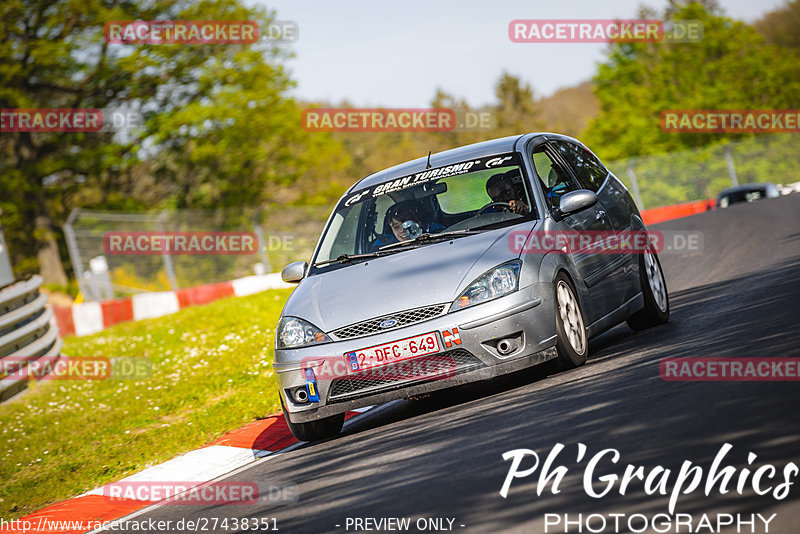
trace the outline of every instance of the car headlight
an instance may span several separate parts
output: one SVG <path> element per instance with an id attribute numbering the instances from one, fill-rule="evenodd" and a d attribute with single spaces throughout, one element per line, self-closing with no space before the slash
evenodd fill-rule
<path id="1" fill-rule="evenodd" d="M 276 345 L 278 349 L 296 348 L 316 344 L 330 342 L 330 338 L 318 328 L 308 322 L 298 318 L 292 317 L 282 317 L 278 323 L 276 341 Z"/>
<path id="2" fill-rule="evenodd" d="M 452 304 L 450 308 L 451 312 L 495 299 L 518 290 L 519 275 L 521 267 L 521 260 L 515 260 L 496 267 L 479 276 Z"/>

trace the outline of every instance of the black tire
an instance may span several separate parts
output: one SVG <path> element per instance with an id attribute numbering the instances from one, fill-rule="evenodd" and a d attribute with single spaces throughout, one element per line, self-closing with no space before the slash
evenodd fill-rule
<path id="1" fill-rule="evenodd" d="M 631 315 L 626 322 L 630 328 L 637 331 L 642 330 L 666 323 L 669 319 L 670 309 L 669 296 L 665 280 L 658 256 L 649 246 L 648 251 L 639 255 L 639 271 L 641 288 L 644 299 L 644 308 Z M 650 280 L 656 281 L 656 273 L 659 281 L 656 285 L 657 295 Z M 652 262 L 647 261 L 652 258 Z"/>
<path id="2" fill-rule="evenodd" d="M 585 364 L 588 356 L 588 338 L 585 326 L 585 316 L 582 311 L 575 288 L 569 278 L 563 272 L 558 274 L 554 282 L 557 341 L 556 345 L 558 357 L 555 361 L 556 370 L 565 370 L 575 368 Z M 564 299 L 565 294 L 559 295 L 559 291 L 565 291 L 572 299 Z M 572 325 L 565 328 L 564 318 L 565 316 Z"/>
<path id="3" fill-rule="evenodd" d="M 345 417 L 344 413 L 312 421 L 301 423 L 294 423 L 290 420 L 281 398 L 281 404 L 283 409 L 286 422 L 291 432 L 298 440 L 311 442 L 325 439 L 337 435 L 342 429 Z"/>

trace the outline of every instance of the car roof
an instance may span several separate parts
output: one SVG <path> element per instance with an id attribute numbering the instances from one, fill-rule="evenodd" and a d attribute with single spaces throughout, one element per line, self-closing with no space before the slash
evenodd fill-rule
<path id="1" fill-rule="evenodd" d="M 430 163 L 432 168 L 439 167 L 479 157 L 515 151 L 529 139 L 542 136 L 555 139 L 576 140 L 560 134 L 545 132 L 532 133 L 517 135 L 494 139 L 467 145 L 431 154 Z M 411 174 L 424 171 L 427 167 L 428 155 L 387 168 L 367 176 L 354 184 L 347 193 Z"/>

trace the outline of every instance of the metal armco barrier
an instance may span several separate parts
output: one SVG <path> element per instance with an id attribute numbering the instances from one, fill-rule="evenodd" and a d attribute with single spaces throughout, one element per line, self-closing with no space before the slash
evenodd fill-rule
<path id="1" fill-rule="evenodd" d="M 28 362 L 33 361 L 43 356 L 53 357 L 59 355 L 62 345 L 62 341 L 55 326 L 51 309 L 46 306 L 47 297 L 38 291 L 42 281 L 41 276 L 35 275 L 30 279 L 12 284 L 0 290 L 0 402 L 6 400 L 27 386 L 27 379 L 13 379 L 2 374 L 4 369 L 17 367 L 17 362 L 23 361 Z"/>

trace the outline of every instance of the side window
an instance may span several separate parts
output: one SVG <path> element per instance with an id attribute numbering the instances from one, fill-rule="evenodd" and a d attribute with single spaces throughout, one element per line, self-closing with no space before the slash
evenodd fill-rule
<path id="1" fill-rule="evenodd" d="M 560 201 L 561 196 L 569 192 L 578 190 L 582 188 L 564 168 L 559 164 L 553 161 L 544 151 L 544 147 L 539 147 L 533 152 L 532 157 L 536 171 L 541 181 L 550 208 L 552 209 L 558 206 Z"/>
<path id="2" fill-rule="evenodd" d="M 608 172 L 596 157 L 590 152 L 582 146 L 568 142 L 558 141 L 553 143 L 557 148 L 560 154 L 574 170 L 582 187 L 597 192 L 601 187 L 607 176 Z"/>

